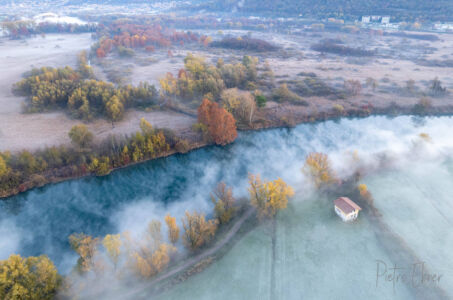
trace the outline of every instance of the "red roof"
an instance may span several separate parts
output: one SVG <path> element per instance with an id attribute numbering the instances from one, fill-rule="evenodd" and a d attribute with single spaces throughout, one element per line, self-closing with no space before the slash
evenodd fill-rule
<path id="1" fill-rule="evenodd" d="M 360 206 L 359 206 L 354 202 L 348 198 L 346 197 L 340 197 L 335 200 L 334 201 L 334 205 L 336 206 L 346 214 L 348 214 L 356 210 L 361 210 Z"/>

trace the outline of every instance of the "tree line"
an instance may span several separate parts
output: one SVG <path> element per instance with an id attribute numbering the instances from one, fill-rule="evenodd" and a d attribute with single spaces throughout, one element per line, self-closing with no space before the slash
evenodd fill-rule
<path id="1" fill-rule="evenodd" d="M 109 54 L 115 48 L 119 50 L 124 49 L 142 48 L 152 53 L 156 47 L 168 48 L 174 44 L 182 46 L 186 43 L 194 42 L 207 43 L 209 42 L 206 36 L 201 35 L 191 32 L 181 32 L 171 29 L 162 27 L 159 23 L 147 24 L 137 24 L 128 22 L 125 20 L 117 20 L 108 25 L 100 27 L 97 33 L 99 37 L 99 42 L 95 44 L 92 48 L 95 52 L 98 58 L 102 58 Z"/>
<path id="2" fill-rule="evenodd" d="M 181 139 L 168 129 L 155 129 L 143 118 L 140 123 L 141 130 L 130 136 L 123 137 L 111 136 L 97 144 L 93 144 L 93 134 L 82 124 L 74 126 L 69 133 L 73 146 L 53 146 L 34 152 L 24 150 L 17 153 L 0 152 L 0 194 L 7 194 L 11 191 L 23 191 L 31 187 L 43 185 L 54 178 L 66 178 L 90 174 L 101 175 L 106 175 L 113 169 L 133 163 L 161 156 L 173 149 L 174 151 L 183 152 L 188 150 L 179 146 L 183 142 L 187 145 L 187 141 Z"/>

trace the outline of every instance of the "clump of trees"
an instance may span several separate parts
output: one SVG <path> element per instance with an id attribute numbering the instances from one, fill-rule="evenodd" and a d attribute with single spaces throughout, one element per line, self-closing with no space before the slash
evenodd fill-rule
<path id="1" fill-rule="evenodd" d="M 179 71 L 177 78 L 168 72 L 165 77 L 160 80 L 163 93 L 173 99 L 179 98 L 186 101 L 194 101 L 198 104 L 199 99 L 207 98 L 210 99 L 218 99 L 222 91 L 227 88 L 255 89 L 257 78 L 257 66 L 258 62 L 257 58 L 246 56 L 245 55 L 241 63 L 231 64 L 226 64 L 220 59 L 216 66 L 207 63 L 203 58 L 194 56 L 189 53 L 184 60 L 185 67 Z"/>
<path id="2" fill-rule="evenodd" d="M 148 51 L 153 51 L 157 47 L 167 48 L 174 44 L 179 45 L 183 45 L 190 42 L 199 42 L 206 45 L 210 43 L 210 38 L 205 36 L 200 36 L 192 32 L 179 32 L 165 28 L 158 24 L 134 24 L 129 22 L 117 21 L 103 28 L 103 30 L 98 32 L 99 42 L 93 48 L 98 58 L 102 58 L 109 54 L 112 50 L 116 48 L 120 56 L 132 56 L 134 48 L 143 48 Z"/>
<path id="3" fill-rule="evenodd" d="M 45 33 L 76 33 L 91 32 L 95 32 L 97 28 L 97 24 L 92 23 L 84 24 L 57 23 L 51 22 L 39 22 L 37 25 L 34 21 L 22 20 L 6 21 L 0 23 L 0 28 L 4 29 L 4 33 L 12 39 L 16 39 L 25 38 L 40 34 L 44 36 Z"/>
<path id="4" fill-rule="evenodd" d="M 345 56 L 353 56 L 362 57 L 373 56 L 376 52 L 363 49 L 350 47 L 340 44 L 327 40 L 325 40 L 311 46 L 312 50 L 324 53 L 330 53 Z"/>
<path id="5" fill-rule="evenodd" d="M 19 255 L 11 255 L 8 259 L 0 261 L 0 299 L 19 299 L 42 300 L 50 300 L 54 298 L 62 282 L 62 279 L 51 260 L 47 256 L 31 257 L 23 258 Z"/>
<path id="6" fill-rule="evenodd" d="M 17 94 L 29 97 L 29 103 L 27 107 L 27 112 L 39 112 L 54 109 L 65 109 L 74 117 L 89 120 L 98 115 L 104 116 L 113 121 L 120 120 L 123 116 L 125 109 L 132 107 L 137 107 L 150 106 L 156 104 L 157 98 L 157 92 L 154 86 L 145 83 L 141 83 L 136 87 L 129 85 L 120 88 L 116 88 L 113 84 L 91 79 L 92 75 L 91 67 L 86 64 L 86 57 L 82 55 L 79 58 L 79 64 L 80 70 L 76 71 L 69 67 L 61 68 L 48 68 L 34 69 L 28 74 L 26 78 L 14 85 L 13 90 Z"/>
<path id="7" fill-rule="evenodd" d="M 334 95 L 338 94 L 338 91 L 328 85 L 314 74 L 307 74 L 311 76 L 305 76 L 304 80 L 299 80 L 294 83 L 294 91 L 300 96 L 325 96 Z"/>
<path id="8" fill-rule="evenodd" d="M 441 81 L 436 77 L 435 79 L 431 81 L 430 92 L 433 96 L 440 96 L 446 94 L 447 90 L 446 88 L 442 86 Z"/>
<path id="9" fill-rule="evenodd" d="M 235 120 L 231 113 L 230 113 L 223 108 L 219 106 L 216 102 L 209 101 L 208 99 L 204 99 L 202 103 L 198 109 L 198 122 L 205 126 L 210 137 L 214 143 L 221 145 L 225 145 L 232 142 L 236 139 L 237 135 L 236 124 Z"/>
<path id="10" fill-rule="evenodd" d="M 274 217 L 278 211 L 286 208 L 287 206 L 288 198 L 294 195 L 293 189 L 289 186 L 280 178 L 273 181 L 265 181 L 261 180 L 260 175 L 249 175 L 249 191 L 251 204 L 257 209 L 259 218 Z"/>
<path id="11" fill-rule="evenodd" d="M 230 49 L 243 50 L 260 52 L 273 51 L 277 51 L 278 47 L 267 42 L 263 40 L 246 36 L 240 37 L 226 37 L 219 41 L 212 42 L 209 46 L 213 47 Z"/>
<path id="12" fill-rule="evenodd" d="M 314 185 L 318 188 L 332 183 L 336 181 L 336 176 L 333 170 L 332 170 L 330 161 L 327 154 L 314 152 L 307 155 L 304 166 L 301 171 L 309 178 L 310 178 Z"/>

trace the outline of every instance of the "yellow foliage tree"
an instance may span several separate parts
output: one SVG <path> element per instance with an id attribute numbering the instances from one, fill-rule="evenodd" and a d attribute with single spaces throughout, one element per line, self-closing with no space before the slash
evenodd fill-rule
<path id="1" fill-rule="evenodd" d="M 8 168 L 6 163 L 2 156 L 0 154 L 0 177 L 2 177 L 8 173 Z"/>
<path id="2" fill-rule="evenodd" d="M 136 251 L 133 254 L 133 268 L 136 273 L 142 277 L 147 278 L 154 276 L 165 269 L 168 265 L 171 259 L 170 255 L 177 250 L 176 248 L 170 245 L 162 243 L 152 252 L 146 251 L 150 249 L 143 249 L 140 252 Z"/>
<path id="3" fill-rule="evenodd" d="M 102 242 L 103 245 L 106 250 L 109 257 L 112 261 L 114 265 L 115 269 L 116 269 L 120 254 L 120 250 L 122 243 L 120 234 L 114 235 L 107 234 L 104 238 Z"/>
<path id="4" fill-rule="evenodd" d="M 69 241 L 71 246 L 80 256 L 77 263 L 78 265 L 79 271 L 84 272 L 90 271 L 94 268 L 95 264 L 95 256 L 98 250 L 99 238 L 93 238 L 90 236 L 89 236 L 82 233 L 78 234 L 73 234 L 69 237 Z"/>
<path id="5" fill-rule="evenodd" d="M 158 273 L 164 270 L 168 265 L 170 261 L 170 254 L 177 250 L 176 249 L 176 248 L 170 245 L 166 244 L 161 244 L 158 248 L 153 254 L 151 258 L 151 262 L 154 269 L 157 273 Z"/>
<path id="6" fill-rule="evenodd" d="M 212 195 L 211 193 L 211 199 L 215 206 L 214 208 L 215 214 L 220 223 L 223 224 L 228 223 L 233 216 L 236 210 L 234 206 L 235 200 L 232 194 L 232 189 L 227 187 L 225 183 L 222 182 L 217 185 L 217 187 Z"/>
<path id="7" fill-rule="evenodd" d="M 276 180 L 267 182 L 261 180 L 260 175 L 249 175 L 249 180 L 250 188 L 249 186 L 250 200 L 252 205 L 257 208 L 259 218 L 269 217 L 273 217 L 278 211 L 286 208 L 287 206 L 288 198 L 294 195 L 293 189 L 289 186 L 280 178 Z"/>
<path id="8" fill-rule="evenodd" d="M 154 132 L 154 130 L 152 126 L 146 119 L 142 118 L 141 117 L 140 124 L 140 128 L 142 132 L 145 137 L 148 136 L 152 135 Z"/>
<path id="9" fill-rule="evenodd" d="M 362 197 L 365 197 L 367 195 L 368 191 L 367 186 L 364 184 L 359 184 L 358 187 L 359 192 Z"/>
<path id="10" fill-rule="evenodd" d="M 319 188 L 325 184 L 329 184 L 336 181 L 336 176 L 331 168 L 329 159 L 327 155 L 323 153 L 310 153 L 307 157 L 302 171 L 306 176 L 310 177 L 317 188 Z"/>
<path id="11" fill-rule="evenodd" d="M 207 221 L 204 215 L 194 212 L 191 214 L 186 210 L 185 216 L 182 220 L 184 230 L 183 239 L 184 244 L 188 249 L 193 251 L 199 248 L 209 241 L 215 234 L 217 227 L 217 220 L 211 220 Z"/>
<path id="12" fill-rule="evenodd" d="M 84 124 L 77 124 L 79 125 L 74 125 L 71 129 L 68 134 L 73 144 L 77 145 L 80 149 L 84 149 L 89 147 L 91 144 L 93 140 L 93 135 Z"/>
<path id="13" fill-rule="evenodd" d="M 35 300 L 48 300 L 53 299 L 62 281 L 54 265 L 47 256 L 31 257 L 23 258 L 19 255 L 12 255 L 6 260 L 0 261 L 0 299 Z"/>
<path id="14" fill-rule="evenodd" d="M 178 226 L 176 223 L 176 219 L 175 217 L 171 217 L 168 213 L 165 218 L 165 222 L 166 222 L 168 228 L 168 232 L 169 240 L 170 240 L 172 244 L 174 244 L 178 241 L 179 237 L 179 231 L 180 231 Z"/>
<path id="15" fill-rule="evenodd" d="M 106 102 L 105 106 L 107 115 L 112 121 L 116 121 L 122 118 L 124 110 L 124 105 L 116 95 L 112 97 L 111 97 L 109 101 Z"/>

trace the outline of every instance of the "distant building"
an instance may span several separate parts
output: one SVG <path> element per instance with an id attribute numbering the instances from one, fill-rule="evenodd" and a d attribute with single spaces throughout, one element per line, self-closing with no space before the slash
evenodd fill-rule
<path id="1" fill-rule="evenodd" d="M 340 197 L 335 200 L 334 201 L 334 206 L 336 214 L 341 217 L 341 219 L 345 222 L 353 221 L 353 220 L 357 219 L 359 211 L 361 210 L 361 207 L 359 206 L 354 202 L 350 199 L 346 197 Z"/>
<path id="2" fill-rule="evenodd" d="M 370 23 L 370 21 L 371 17 L 369 16 L 362 16 L 362 23 Z"/>
<path id="3" fill-rule="evenodd" d="M 437 23 L 435 24 L 434 25 L 434 29 L 438 31 L 452 31 L 453 29 L 453 23 Z"/>
<path id="4" fill-rule="evenodd" d="M 381 20 L 381 24 L 389 24 L 390 22 L 390 17 L 388 16 L 383 16 Z"/>

